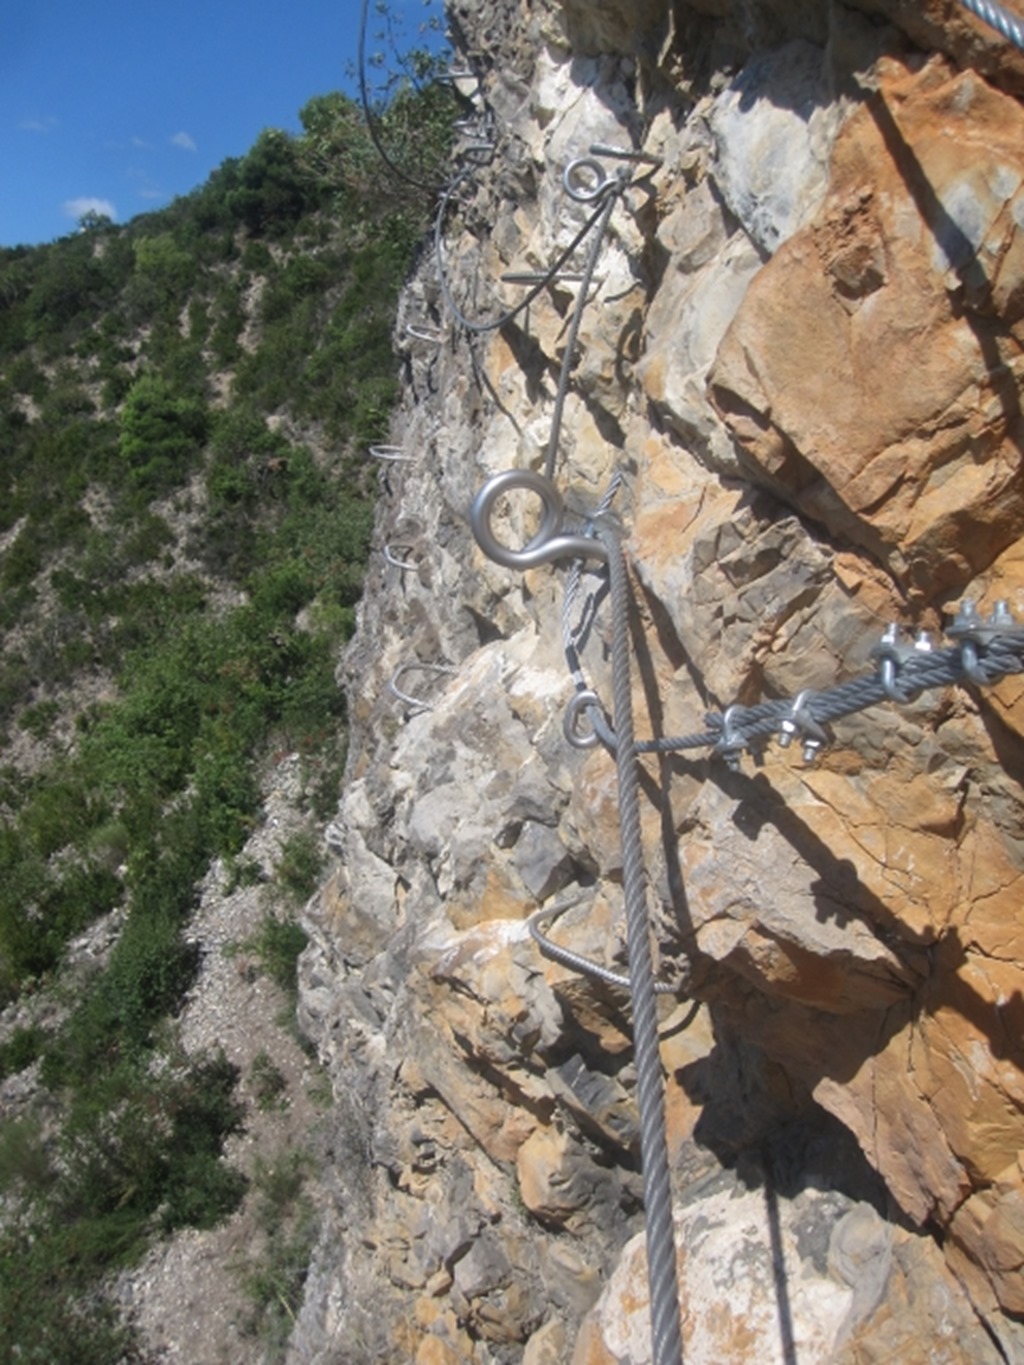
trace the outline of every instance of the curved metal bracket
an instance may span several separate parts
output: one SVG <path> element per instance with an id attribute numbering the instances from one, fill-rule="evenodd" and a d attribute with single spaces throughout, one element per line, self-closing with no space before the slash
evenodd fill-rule
<path id="1" fill-rule="evenodd" d="M 504 567 L 523 571 L 567 559 L 597 559 L 607 564 L 608 551 L 600 539 L 590 535 L 562 533 L 564 506 L 561 496 L 552 481 L 542 474 L 528 470 L 508 470 L 493 476 L 476 495 L 470 510 L 470 523 L 478 545 L 489 558 Z M 521 489 L 534 493 L 541 499 L 543 512 L 540 530 L 524 548 L 510 549 L 497 539 L 491 524 L 495 504 L 503 494 Z"/>
<path id="2" fill-rule="evenodd" d="M 407 672 L 418 670 L 424 672 L 445 675 L 455 675 L 460 671 L 456 668 L 448 665 L 433 664 L 417 661 L 400 665 L 393 674 L 388 685 L 389 689 L 394 696 L 408 705 L 424 710 L 433 710 L 434 703 L 415 696 L 402 690 L 398 684 L 401 677 Z"/>
<path id="3" fill-rule="evenodd" d="M 439 345 L 444 340 L 444 334 L 440 328 L 427 325 L 410 324 L 405 327 L 406 335 L 412 339 Z"/>
<path id="4" fill-rule="evenodd" d="M 390 543 L 386 543 L 383 547 L 383 555 L 387 563 L 403 571 L 417 571 L 419 568 L 419 564 L 415 562 L 399 558 L 394 552 Z M 403 548 L 411 548 L 408 545 Z"/>

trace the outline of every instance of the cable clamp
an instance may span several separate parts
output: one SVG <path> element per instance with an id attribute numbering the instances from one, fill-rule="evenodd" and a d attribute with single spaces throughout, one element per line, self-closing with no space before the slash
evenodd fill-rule
<path id="1" fill-rule="evenodd" d="M 721 734 L 713 749 L 713 754 L 724 759 L 729 769 L 734 772 L 741 772 L 741 759 L 747 743 L 737 723 L 737 713 L 745 709 L 737 703 L 729 706 L 721 716 Z"/>
<path id="2" fill-rule="evenodd" d="M 901 641 L 898 626 L 892 622 L 885 630 L 879 642 L 871 651 L 871 657 L 879 660 L 879 678 L 888 698 L 900 704 L 907 704 L 920 695 L 921 687 L 901 685 L 899 681 L 899 673 L 905 670 L 907 665 L 922 654 L 932 652 L 933 647 L 930 635 L 926 630 L 919 631 L 912 644 Z"/>
<path id="3" fill-rule="evenodd" d="M 802 756 L 805 763 L 813 763 L 823 747 L 829 743 L 829 736 L 825 729 L 810 715 L 809 704 L 815 693 L 811 688 L 800 692 L 794 700 L 790 712 L 780 723 L 779 746 L 787 749 L 795 737 L 802 741 Z"/>
<path id="4" fill-rule="evenodd" d="M 990 685 L 1004 676 L 1006 671 L 994 660 L 987 660 L 981 657 L 1011 631 L 1019 632 L 1019 627 L 1005 599 L 998 600 L 988 618 L 982 618 L 973 599 L 964 599 L 956 616 L 945 633 L 959 644 L 961 666 L 966 677 L 979 686 Z"/>

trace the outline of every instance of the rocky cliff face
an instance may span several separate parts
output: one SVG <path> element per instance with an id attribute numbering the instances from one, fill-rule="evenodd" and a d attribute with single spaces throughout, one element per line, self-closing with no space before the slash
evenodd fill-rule
<path id="1" fill-rule="evenodd" d="M 940 633 L 963 598 L 1024 612 L 1021 372 L 1024 337 L 1024 61 L 996 34 L 945 0 L 805 4 L 774 0 L 453 0 L 451 22 L 498 130 L 494 157 L 463 181 L 444 220 L 444 261 L 458 307 L 473 318 L 495 318 L 524 294 L 502 274 L 546 269 L 593 210 L 565 194 L 563 167 L 596 144 L 644 151 L 608 221 L 573 360 L 554 474 L 573 513 L 592 514 L 611 486 L 632 577 L 635 702 L 644 734 L 699 731 L 705 711 L 828 687 L 876 667 L 870 652 L 889 622 Z M 624 971 L 615 768 L 606 751 L 571 748 L 561 725 L 574 686 L 563 653 L 564 565 L 509 572 L 480 554 L 466 520 L 473 494 L 495 471 L 543 465 L 587 239 L 566 269 L 505 327 L 472 334 L 452 319 L 429 252 L 407 292 L 398 336 L 407 382 L 394 437 L 404 457 L 384 466 L 377 558 L 344 672 L 354 725 L 348 782 L 330 838 L 337 870 L 310 910 L 300 1015 L 334 1077 L 334 1192 L 292 1352 L 297 1361 L 641 1361 L 648 1357 L 633 1063 L 626 995 L 541 956 L 525 922 L 534 910 L 569 906 L 549 932 L 572 949 Z M 989 687 L 951 686 L 845 717 L 815 762 L 775 744 L 735 769 L 701 752 L 644 758 L 642 829 L 663 981 L 662 1044 L 687 1360 L 1024 1360 L 1024 841 L 1022 685 L 1012 676 Z M 608 702 L 608 624 L 600 604 L 582 650 L 589 679 Z M 530 498 L 513 496 L 500 510 L 502 537 L 520 544 L 537 528 Z"/>

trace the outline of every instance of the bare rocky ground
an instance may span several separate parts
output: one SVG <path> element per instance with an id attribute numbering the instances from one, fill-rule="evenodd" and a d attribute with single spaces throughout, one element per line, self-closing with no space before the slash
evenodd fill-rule
<path id="1" fill-rule="evenodd" d="M 298 1200 L 281 1210 L 276 1228 L 268 1234 L 260 1214 L 264 1170 L 303 1169 L 302 1206 L 314 1211 L 318 1204 L 316 1151 L 322 1142 L 326 1082 L 315 1060 L 302 1047 L 292 1021 L 293 1007 L 285 993 L 262 970 L 252 943 L 268 913 L 288 914 L 282 892 L 271 880 L 285 840 L 309 825 L 300 811 L 301 778 L 299 757 L 289 754 L 268 773 L 262 820 L 238 860 L 260 870 L 262 882 L 226 892 L 227 870 L 219 861 L 209 870 L 188 935 L 200 945 L 202 967 L 177 1022 L 181 1044 L 192 1055 L 220 1049 L 241 1071 L 238 1094 L 246 1103 L 245 1129 L 227 1142 L 225 1156 L 253 1182 L 238 1212 L 211 1231 L 186 1230 L 157 1244 L 140 1265 L 118 1277 L 113 1298 L 136 1329 L 144 1359 L 203 1365 L 263 1361 L 277 1358 L 274 1332 L 261 1322 L 245 1284 L 252 1276 L 267 1273 L 284 1240 L 293 1235 L 301 1212 Z M 287 1323 L 285 1306 L 277 1303 L 276 1321 Z"/>
<path id="2" fill-rule="evenodd" d="M 302 772 L 298 755 L 278 758 L 265 774 L 262 816 L 238 862 L 249 870 L 249 884 L 228 890 L 229 870 L 219 861 L 208 871 L 188 934 L 199 946 L 202 965 L 182 1011 L 172 1026 L 172 1038 L 192 1056 L 220 1050 L 241 1072 L 237 1092 L 246 1105 L 244 1128 L 226 1143 L 225 1158 L 249 1177 L 250 1187 L 237 1213 L 212 1230 L 185 1230 L 158 1243 L 138 1266 L 122 1273 L 111 1287 L 111 1297 L 137 1333 L 140 1357 L 145 1363 L 175 1361 L 195 1365 L 274 1361 L 289 1327 L 288 1311 L 275 1278 L 296 1268 L 295 1246 L 303 1220 L 315 1230 L 327 1085 L 315 1059 L 303 1048 L 293 1022 L 294 1004 L 265 972 L 254 942 L 268 914 L 287 917 L 297 909 L 273 878 L 285 841 L 310 825 L 301 810 Z M 83 935 L 68 955 L 72 979 L 97 969 L 115 939 L 122 914 L 119 910 Z M 0 1113 L 17 1113 L 35 1090 L 34 1068 L 0 1086 Z M 65 983 L 59 1001 L 34 998 L 31 1018 L 54 1025 L 75 993 Z M 269 1310 L 261 1314 L 245 1284 L 261 1276 Z M 25 1003 L 12 1007 L 0 1028 L 30 1022 Z M 268 1187 L 277 1192 L 272 1228 L 266 1215 Z"/>

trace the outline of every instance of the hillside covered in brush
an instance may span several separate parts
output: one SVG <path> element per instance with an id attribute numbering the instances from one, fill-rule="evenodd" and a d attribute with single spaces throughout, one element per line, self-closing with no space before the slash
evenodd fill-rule
<path id="1" fill-rule="evenodd" d="M 120 227 L 92 215 L 70 236 L 45 246 L 0 250 L 0 1006 L 0 1079 L 26 1075 L 32 1083 L 0 1117 L 0 1356 L 30 1360 L 88 1360 L 116 1359 L 121 1331 L 86 1303 L 98 1275 L 133 1258 L 154 1232 L 208 1224 L 239 1202 L 242 1181 L 220 1159 L 223 1137 L 241 1122 L 231 1069 L 220 1058 L 182 1058 L 167 1024 L 199 965 L 186 931 L 199 880 L 215 856 L 244 879 L 241 851 L 257 810 L 261 767 L 275 751 L 300 754 L 304 804 L 321 817 L 334 808 L 345 753 L 343 698 L 334 677 L 338 649 L 352 630 L 369 538 L 376 481 L 364 447 L 384 434 L 398 376 L 390 336 L 397 293 L 424 225 L 422 201 L 393 196 L 372 172 L 376 156 L 359 111 L 341 94 L 307 104 L 298 138 L 268 129 L 245 157 L 224 163 L 197 192 Z M 400 140 L 412 122 L 442 156 L 448 94 L 410 89 L 383 113 L 385 135 Z M 91 925 L 110 920 L 112 949 L 60 993 L 67 947 Z M 296 925 L 281 925 L 277 945 L 293 958 L 304 939 Z"/>

